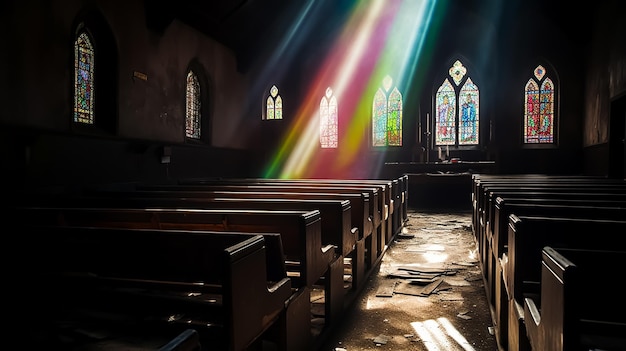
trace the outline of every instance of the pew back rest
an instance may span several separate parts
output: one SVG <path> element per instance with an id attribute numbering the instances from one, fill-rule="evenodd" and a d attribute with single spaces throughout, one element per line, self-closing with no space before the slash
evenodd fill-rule
<path id="1" fill-rule="evenodd" d="M 77 318 L 77 323 L 103 323 L 116 325 L 120 323 L 171 331 L 185 329 L 191 326 L 217 337 L 216 344 L 231 345 L 236 350 L 242 350 L 253 342 L 278 319 L 286 301 L 292 293 L 290 279 L 286 278 L 276 283 L 268 282 L 265 272 L 265 239 L 261 233 L 195 231 L 94 227 L 76 227 L 24 225 L 32 235 L 21 239 L 24 249 L 22 257 L 29 259 L 32 269 L 28 272 L 33 283 L 23 288 L 47 293 L 47 299 L 32 299 L 28 302 L 38 301 L 42 304 L 53 300 L 56 307 L 45 307 L 61 317 Z M 124 315 L 120 319 L 111 315 Z"/>
<path id="2" fill-rule="evenodd" d="M 509 218 L 507 259 L 505 271 L 507 289 L 509 293 L 523 305 L 524 294 L 539 295 L 538 289 L 541 278 L 541 269 L 542 249 L 546 246 L 552 246 L 566 248 L 610 249 L 623 239 L 626 232 L 626 220 L 610 220 L 579 218 L 570 218 L 531 216 L 517 216 L 513 213 Z"/>
<path id="3" fill-rule="evenodd" d="M 609 219 L 626 219 L 626 200 L 622 203 L 615 203 L 613 202 L 605 203 L 599 200 L 593 204 L 589 204 L 585 202 L 567 200 L 567 202 L 556 200 L 550 202 L 538 203 L 534 201 L 529 202 L 522 198 L 507 198 L 497 197 L 495 203 L 495 214 L 492 220 L 492 246 L 498 258 L 507 245 L 508 231 L 507 233 L 509 215 L 514 214 L 518 216 L 538 216 L 561 217 L 584 218 Z"/>
<path id="4" fill-rule="evenodd" d="M 319 210 L 303 211 L 277 210 L 242 210 L 147 208 L 97 208 L 18 207 L 13 209 L 14 216 L 24 222 L 30 221 L 50 225 L 91 226 L 125 228 L 201 230 L 218 231 L 233 231 L 263 233 L 269 233 L 267 240 L 272 242 L 268 247 L 267 261 L 272 277 L 280 277 L 282 269 L 278 270 L 278 260 L 282 260 L 284 266 L 287 261 L 295 263 L 287 270 L 295 272 L 300 276 L 294 281 L 295 285 L 313 285 L 326 270 L 330 261 L 336 256 L 333 249 L 322 247 L 321 230 L 321 214 Z"/>
<path id="5" fill-rule="evenodd" d="M 626 306 L 606 297 L 606 290 L 591 288 L 599 282 L 610 282 L 615 280 L 615 271 L 622 268 L 626 262 L 626 251 L 576 249 L 545 246 L 542 252 L 542 261 L 541 300 L 539 304 L 541 312 L 539 337 L 534 338 L 545 350 L 594 349 L 613 349 L 615 341 L 623 345 L 626 340 Z M 524 306 L 528 310 L 530 306 Z"/>
<path id="6" fill-rule="evenodd" d="M 69 206 L 77 204 L 93 207 L 178 207 L 181 201 L 185 201 L 185 208 L 205 208 L 206 202 L 217 198 L 260 200 L 309 200 L 350 201 L 351 214 L 352 218 L 352 226 L 358 228 L 359 240 L 372 234 L 373 218 L 370 207 L 370 198 L 368 193 L 314 193 L 269 191 L 265 192 L 257 191 L 212 191 L 192 192 L 170 191 L 117 191 L 101 191 L 91 195 L 44 199 L 34 203 L 49 205 L 63 203 Z"/>

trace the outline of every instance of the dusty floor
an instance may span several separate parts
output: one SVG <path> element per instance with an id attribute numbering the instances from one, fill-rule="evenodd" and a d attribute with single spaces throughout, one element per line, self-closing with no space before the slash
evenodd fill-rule
<path id="1" fill-rule="evenodd" d="M 409 210 L 408 221 L 402 233 L 389 246 L 380 264 L 378 271 L 371 275 L 367 285 L 351 306 L 339 328 L 326 338 L 320 351 L 404 350 L 433 351 L 437 350 L 494 351 L 498 349 L 495 337 L 492 333 L 492 320 L 476 253 L 476 246 L 471 229 L 471 212 L 447 213 L 431 213 Z"/>

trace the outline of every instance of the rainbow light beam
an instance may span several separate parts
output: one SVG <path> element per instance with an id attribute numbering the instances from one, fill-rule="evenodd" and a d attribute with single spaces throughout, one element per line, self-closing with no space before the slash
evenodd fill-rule
<path id="1" fill-rule="evenodd" d="M 437 0 L 365 0 L 355 2 L 351 9 L 351 13 L 327 56 L 309 86 L 302 103 L 279 148 L 264 173 L 265 178 L 331 178 L 335 177 L 358 178 L 374 178 L 382 164 L 382 157 L 378 160 L 371 158 L 372 148 L 370 144 L 372 101 L 374 94 L 387 74 L 394 78 L 394 86 L 404 93 L 412 82 L 421 58 L 428 28 Z M 339 147 L 335 149 L 321 149 L 319 141 L 319 103 L 327 87 L 332 87 L 339 104 Z M 296 23 L 306 22 L 299 17 Z M 288 40 L 294 40 L 294 36 L 290 35 Z"/>

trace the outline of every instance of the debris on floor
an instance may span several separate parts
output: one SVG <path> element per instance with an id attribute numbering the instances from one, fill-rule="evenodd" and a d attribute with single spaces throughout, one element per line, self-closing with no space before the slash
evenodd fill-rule
<path id="1" fill-rule="evenodd" d="M 386 345 L 390 338 L 389 337 L 389 336 L 382 334 L 381 334 L 374 338 L 373 341 L 376 344 L 384 345 L 385 343 Z"/>

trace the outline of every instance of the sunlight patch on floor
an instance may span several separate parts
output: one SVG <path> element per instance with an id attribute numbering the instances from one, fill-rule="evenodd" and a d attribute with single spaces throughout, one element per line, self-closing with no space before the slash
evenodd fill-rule
<path id="1" fill-rule="evenodd" d="M 465 338 L 450 322 L 447 318 L 439 318 L 426 320 L 422 322 L 412 322 L 411 325 L 422 341 L 428 351 L 441 351 L 459 350 L 474 351 L 474 349 Z"/>

